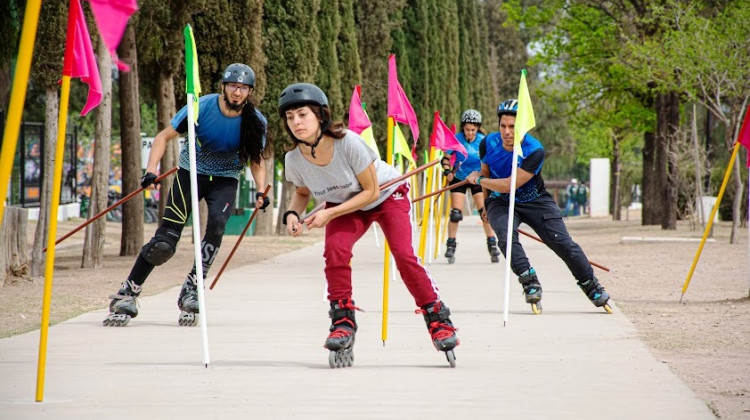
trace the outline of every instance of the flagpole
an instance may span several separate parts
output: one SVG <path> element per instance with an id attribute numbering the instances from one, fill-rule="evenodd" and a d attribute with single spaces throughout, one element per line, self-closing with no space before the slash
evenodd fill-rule
<path id="1" fill-rule="evenodd" d="M 712 227 L 715 216 L 717 212 L 730 177 L 732 168 L 740 146 L 740 142 L 736 142 L 733 149 L 716 201 L 713 207 L 705 228 L 700 244 L 693 261 L 686 279 L 683 286 L 679 302 L 681 303 L 686 292 L 696 267 L 709 233 Z"/>
<path id="2" fill-rule="evenodd" d="M 201 240 L 200 227 L 199 204 L 197 186 L 197 172 L 195 138 L 195 125 L 193 110 L 193 101 L 196 99 L 192 93 L 188 93 L 187 103 L 189 155 L 190 167 L 191 193 L 192 221 L 192 228 L 194 248 L 194 254 L 197 282 L 201 333 L 203 348 L 203 363 L 207 369 L 209 362 L 209 355 L 207 331 L 207 322 L 202 260 L 201 253 Z"/>
<path id="3" fill-rule="evenodd" d="M 61 190 L 65 138 L 70 88 L 70 75 L 63 75 L 62 80 L 59 115 L 58 116 L 58 128 L 53 177 L 53 186 L 50 205 L 47 252 L 45 262 L 45 279 L 43 296 L 38 365 L 36 396 L 36 402 L 43 402 L 48 332 L 50 316 L 50 310 L 54 268 L 55 246 L 58 212 Z"/>
<path id="4" fill-rule="evenodd" d="M 384 347 L 387 339 L 388 311 L 389 309 L 389 283 L 391 270 L 390 263 L 391 261 L 389 244 L 387 239 L 384 234 L 384 254 L 383 277 L 382 313 L 381 324 L 381 340 Z M 387 135 L 386 158 L 386 163 L 392 164 L 393 158 L 393 140 L 395 136 L 395 123 L 393 117 L 389 116 L 387 120 Z"/>
<path id="5" fill-rule="evenodd" d="M 12 87 L 6 123 L 4 129 L 2 147 L 0 154 L 0 223 L 2 223 L 9 182 L 13 167 L 22 117 L 34 47 L 41 5 L 41 0 L 27 0 L 24 19 Z"/>
<path id="6" fill-rule="evenodd" d="M 194 249 L 194 258 L 196 271 L 201 335 L 203 348 L 203 364 L 207 368 L 210 360 L 209 353 L 207 331 L 207 311 L 205 299 L 204 276 L 202 260 L 199 205 L 197 186 L 197 170 L 195 136 L 195 126 L 197 116 L 194 109 L 197 99 L 196 93 L 200 91 L 197 70 L 197 56 L 195 56 L 195 44 L 191 26 L 187 25 L 184 31 L 186 45 L 186 76 L 188 135 L 189 158 L 191 189 L 192 229 Z"/>
<path id="7" fill-rule="evenodd" d="M 512 242 L 514 223 L 515 200 L 516 190 L 515 186 L 517 181 L 517 167 L 518 153 L 517 148 L 514 147 L 512 158 L 512 168 L 510 184 L 508 214 L 508 221 L 506 241 L 506 263 L 504 281 L 503 327 L 507 326 L 509 310 L 509 289 L 511 270 Z"/>

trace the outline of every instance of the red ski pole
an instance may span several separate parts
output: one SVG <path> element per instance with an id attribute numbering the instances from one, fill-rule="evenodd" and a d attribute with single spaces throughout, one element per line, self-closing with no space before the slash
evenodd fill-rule
<path id="1" fill-rule="evenodd" d="M 224 271 L 240 244 L 247 231 L 251 225 L 257 213 L 258 213 L 259 207 L 256 207 L 242 232 L 241 233 L 233 248 L 217 274 L 209 288 L 212 290 L 220 277 Z M 262 195 L 262 198 L 265 199 L 271 187 L 270 183 L 265 189 Z"/>
<path id="2" fill-rule="evenodd" d="M 94 216 L 68 233 L 57 240 L 54 245 L 56 245 L 74 234 L 109 212 L 143 191 L 146 188 L 140 187 Z M 153 182 L 157 183 L 167 176 L 177 171 L 178 167 L 174 167 L 158 177 Z M 42 252 L 46 252 L 47 248 L 45 247 Z"/>

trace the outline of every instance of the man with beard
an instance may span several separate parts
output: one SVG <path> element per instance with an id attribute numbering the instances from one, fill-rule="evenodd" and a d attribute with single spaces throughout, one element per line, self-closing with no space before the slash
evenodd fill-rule
<path id="1" fill-rule="evenodd" d="M 266 147 L 266 119 L 254 106 L 250 100 L 255 81 L 254 71 L 246 64 L 236 63 L 228 66 L 222 75 L 221 94 L 211 94 L 199 98 L 199 114 L 195 128 L 198 199 L 205 199 L 208 206 L 207 227 L 201 244 L 203 273 L 204 279 L 219 250 L 227 221 L 233 210 L 239 178 L 248 164 L 257 186 L 264 186 L 267 178 L 264 162 L 270 152 L 270 147 Z M 124 326 L 138 314 L 136 299 L 140 293 L 144 282 L 155 266 L 163 264 L 173 256 L 183 228 L 191 212 L 189 161 L 188 146 L 180 151 L 179 168 L 170 190 L 162 222 L 152 239 L 142 248 L 129 275 L 116 295 L 111 296 L 110 313 L 103 323 L 106 326 Z M 141 185 L 145 188 L 153 189 L 159 163 L 165 152 L 167 143 L 187 131 L 187 107 L 183 107 L 172 120 L 171 125 L 155 136 Z M 196 325 L 198 311 L 196 268 L 194 264 L 183 285 L 178 300 L 180 312 L 179 325 Z M 262 198 L 262 193 L 257 193 L 255 206 L 264 209 L 269 203 L 268 198 Z"/>

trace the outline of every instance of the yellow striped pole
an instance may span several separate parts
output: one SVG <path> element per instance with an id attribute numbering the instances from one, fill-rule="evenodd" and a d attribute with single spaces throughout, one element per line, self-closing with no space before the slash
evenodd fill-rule
<path id="1" fill-rule="evenodd" d="M 8 114 L 4 130 L 2 146 L 0 153 L 0 223 L 2 223 L 9 182 L 12 171 L 22 117 L 36 35 L 41 4 L 41 0 L 27 0 L 17 60 L 9 105 Z"/>
<path id="2" fill-rule="evenodd" d="M 419 249 L 419 256 L 423 266 L 425 263 L 426 244 L 427 236 L 427 232 L 430 219 L 431 209 L 434 200 L 431 197 L 430 200 L 423 204 L 423 212 L 420 236 Z M 432 184 L 433 180 L 433 174 L 435 171 L 433 167 L 429 172 L 428 170 L 426 184 L 426 191 L 432 192 L 433 188 Z M 435 152 L 435 147 L 430 147 L 430 161 L 434 160 Z"/>
<path id="3" fill-rule="evenodd" d="M 58 123 L 58 129 L 53 178 L 53 186 L 51 199 L 48 236 L 47 253 L 45 263 L 45 280 L 43 297 L 38 366 L 36 397 L 36 402 L 41 402 L 43 398 L 46 358 L 47 340 L 49 325 L 51 297 L 53 280 L 56 236 L 59 201 L 61 192 L 61 186 L 66 128 L 70 88 L 70 76 L 63 75 L 62 82 Z"/>

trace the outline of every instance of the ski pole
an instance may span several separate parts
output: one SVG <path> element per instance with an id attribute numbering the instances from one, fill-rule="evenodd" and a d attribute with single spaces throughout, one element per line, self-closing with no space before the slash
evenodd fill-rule
<path id="1" fill-rule="evenodd" d="M 468 180 L 464 180 L 455 184 L 442 188 L 431 193 L 426 194 L 420 197 L 418 197 L 412 200 L 413 204 L 414 203 L 441 193 L 464 185 L 468 183 Z"/>
<path id="2" fill-rule="evenodd" d="M 540 238 L 521 229 L 517 229 L 518 232 L 539 242 L 544 243 Z M 601 269 L 609 273 L 610 269 L 593 261 L 589 260 L 588 261 L 591 265 Z"/>
<path id="3" fill-rule="evenodd" d="M 260 208 L 256 207 L 246 225 L 242 231 L 239 237 L 230 253 L 217 274 L 209 288 L 212 290 L 233 256 L 240 244 L 247 231 L 251 225 L 257 213 Z M 268 184 L 263 193 L 261 198 L 265 199 L 272 185 Z"/>
<path id="4" fill-rule="evenodd" d="M 140 187 L 127 195 L 88 220 L 60 238 L 54 243 L 56 245 L 74 234 L 109 212 L 143 191 L 145 187 Z M 154 181 L 154 185 L 167 176 L 177 171 L 178 167 L 174 167 L 158 177 Z M 43 251 L 44 252 L 48 251 L 47 250 L 46 246 Z"/>
<path id="5" fill-rule="evenodd" d="M 400 177 L 394 179 L 385 183 L 379 187 L 381 190 L 389 187 L 413 175 L 423 171 L 432 166 L 440 162 L 438 160 L 434 160 L 400 176 Z M 315 207 L 308 213 L 303 216 L 300 220 L 304 220 L 306 219 L 321 209 L 325 206 L 326 202 L 322 202 Z"/>

